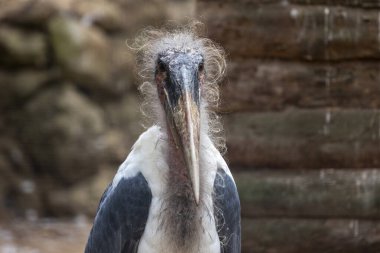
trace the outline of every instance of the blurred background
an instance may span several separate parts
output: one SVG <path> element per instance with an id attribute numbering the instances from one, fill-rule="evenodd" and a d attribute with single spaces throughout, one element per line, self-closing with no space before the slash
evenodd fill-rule
<path id="1" fill-rule="evenodd" d="M 223 116 L 228 147 L 226 158 L 235 176 L 242 203 L 243 231 L 243 252 L 268 253 L 380 253 L 380 1 L 376 0 L 182 0 L 0 0 L 0 253 L 45 253 L 82 252 L 101 195 L 138 136 L 142 132 L 134 55 L 125 45 L 125 40 L 132 40 L 138 31 L 147 26 L 159 26 L 173 20 L 180 23 L 194 17 L 205 23 L 208 35 L 227 50 L 229 64 L 227 76 L 222 85 L 222 105 L 218 112 Z"/>

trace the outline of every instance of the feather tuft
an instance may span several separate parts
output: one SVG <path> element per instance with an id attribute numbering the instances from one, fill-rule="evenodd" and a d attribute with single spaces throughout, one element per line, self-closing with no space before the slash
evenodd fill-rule
<path id="1" fill-rule="evenodd" d="M 221 153 L 225 152 L 226 148 L 222 125 L 220 122 L 220 117 L 214 110 L 218 108 L 220 99 L 219 94 L 219 83 L 224 76 L 226 68 L 225 54 L 223 49 L 211 40 L 202 35 L 202 23 L 194 21 L 185 26 L 177 26 L 173 25 L 163 29 L 148 28 L 140 32 L 133 43 L 129 47 L 135 51 L 137 56 L 138 73 L 142 81 L 139 89 L 144 99 L 141 109 L 148 125 L 157 124 L 163 127 L 166 127 L 162 108 L 158 96 L 154 80 L 155 67 L 157 60 L 159 54 L 171 48 L 181 49 L 186 48 L 197 50 L 202 53 L 205 60 L 204 66 L 206 73 L 206 78 L 205 83 L 202 89 L 201 120 L 201 130 L 207 134 Z"/>

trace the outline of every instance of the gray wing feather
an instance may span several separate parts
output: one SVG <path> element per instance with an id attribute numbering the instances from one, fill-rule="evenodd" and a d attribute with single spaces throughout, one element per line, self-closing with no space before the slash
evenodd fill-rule
<path id="1" fill-rule="evenodd" d="M 151 191 L 147 182 L 143 175 L 140 173 L 133 178 L 121 179 L 118 184 L 113 190 L 109 185 L 101 199 L 92 229 L 89 236 L 85 251 L 85 253 L 133 253 L 137 249 L 138 243 L 144 231 L 148 216 L 152 197 Z"/>
<path id="2" fill-rule="evenodd" d="M 233 180 L 223 169 L 218 169 L 214 183 L 214 193 L 213 197 L 214 205 L 214 212 L 219 238 L 221 242 L 221 253 L 241 253 L 241 229 L 240 206 L 240 202 L 238 194 L 237 189 Z"/>

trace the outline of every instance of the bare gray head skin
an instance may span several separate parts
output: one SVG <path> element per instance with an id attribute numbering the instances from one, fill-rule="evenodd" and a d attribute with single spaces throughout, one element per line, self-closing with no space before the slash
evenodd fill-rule
<path id="1" fill-rule="evenodd" d="M 201 90 L 198 97 L 194 97 L 196 101 L 199 101 L 200 117 L 200 128 L 201 136 L 208 135 L 211 139 L 218 150 L 222 153 L 225 151 L 225 143 L 222 132 L 222 126 L 217 115 L 212 111 L 219 106 L 219 82 L 224 75 L 226 66 L 223 49 L 209 39 L 198 35 L 198 28 L 203 26 L 198 22 L 191 22 L 187 26 L 164 29 L 146 29 L 139 35 L 131 46 L 137 53 L 139 74 L 142 79 L 142 83 L 139 88 L 143 95 L 144 101 L 142 105 L 146 125 L 155 124 L 161 126 L 163 129 L 167 127 L 167 114 L 162 100 L 164 89 L 157 89 L 160 84 L 158 78 L 164 79 L 166 73 L 171 73 L 171 77 L 173 81 L 179 80 L 180 76 L 175 77 L 176 73 L 181 74 L 180 67 L 185 67 L 182 69 L 191 71 L 193 75 L 187 75 L 188 80 L 198 81 L 198 85 Z M 159 75 L 159 69 L 165 70 L 163 74 Z M 178 98 L 172 94 L 173 103 Z M 180 89 L 177 95 L 182 94 Z M 195 78 L 198 73 L 198 80 Z M 197 69 L 202 71 L 197 73 Z"/>
<path id="2" fill-rule="evenodd" d="M 184 48 L 178 49 L 174 48 L 170 48 L 158 54 L 155 73 L 155 80 L 160 101 L 164 109 L 166 117 L 166 123 L 168 127 L 169 136 L 172 140 L 177 150 L 173 150 L 174 155 L 183 156 L 183 160 L 188 173 L 189 173 L 195 201 L 198 206 L 199 202 L 200 190 L 199 157 L 200 133 L 200 107 L 201 91 L 205 76 L 203 55 L 199 51 L 189 48 Z M 181 165 L 180 167 L 175 169 L 181 169 Z"/>

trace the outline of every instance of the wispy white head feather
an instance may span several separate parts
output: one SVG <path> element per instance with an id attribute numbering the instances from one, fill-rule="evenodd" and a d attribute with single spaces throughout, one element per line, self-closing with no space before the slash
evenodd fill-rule
<path id="1" fill-rule="evenodd" d="M 226 66 L 224 51 L 219 46 L 209 39 L 201 36 L 197 31 L 199 27 L 199 23 L 193 23 L 184 27 L 163 29 L 147 29 L 141 32 L 132 45 L 132 48 L 136 50 L 138 57 L 138 73 L 142 79 L 142 83 L 139 88 L 144 97 L 142 108 L 143 115 L 152 123 L 165 127 L 165 120 L 164 112 L 160 103 L 154 79 L 156 65 L 159 54 L 168 50 L 189 50 L 197 52 L 203 55 L 204 61 L 204 68 L 206 72 L 206 78 L 201 91 L 201 135 L 206 134 L 212 139 L 215 146 L 223 153 L 225 150 L 225 142 L 219 116 L 214 111 L 219 105 L 219 88 L 218 84 L 224 75 Z"/>

